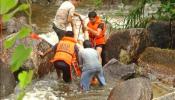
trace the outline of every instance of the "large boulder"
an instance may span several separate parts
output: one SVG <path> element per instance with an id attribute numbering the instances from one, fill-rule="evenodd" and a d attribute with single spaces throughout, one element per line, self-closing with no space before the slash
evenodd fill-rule
<path id="1" fill-rule="evenodd" d="M 138 60 L 138 65 L 142 67 L 145 74 L 146 75 L 153 74 L 151 75 L 157 76 L 155 77 L 165 83 L 172 85 L 174 84 L 173 81 L 174 83 L 175 75 L 175 51 L 173 50 L 163 49 L 151 47 L 147 47 L 149 48 L 146 48 L 144 52 L 141 54 L 139 59 Z"/>
<path id="2" fill-rule="evenodd" d="M 3 63 L 1 59 L 0 60 L 0 98 L 4 97 L 12 93 L 16 85 L 16 82 L 12 72 L 10 71 L 7 64 Z"/>
<path id="3" fill-rule="evenodd" d="M 51 66 L 53 66 L 51 62 L 49 61 L 53 56 L 54 53 L 53 52 L 48 54 L 46 57 L 42 58 L 38 53 L 38 51 L 46 52 L 45 51 L 52 46 L 46 42 L 41 40 L 32 40 L 31 38 L 27 37 L 23 39 L 21 39 L 16 41 L 12 48 L 8 49 L 3 48 L 2 53 L 0 56 L 2 57 L 5 62 L 5 63 L 10 64 L 11 58 L 13 53 L 16 46 L 20 44 L 24 44 L 27 47 L 31 46 L 30 47 L 32 48 L 32 52 L 30 56 L 24 63 L 22 66 L 22 69 L 26 70 L 33 69 L 35 73 L 35 76 L 40 77 L 45 76 L 43 75 L 48 74 L 53 67 Z M 4 40 L 16 34 L 11 34 L 13 35 L 10 35 L 3 40 L 1 41 L 4 42 Z"/>
<path id="4" fill-rule="evenodd" d="M 14 33 L 18 32 L 22 27 L 26 26 L 30 27 L 29 26 L 27 22 L 27 20 L 25 16 L 21 16 L 17 18 L 15 17 L 11 18 L 7 23 L 8 24 L 4 24 L 6 25 L 7 33 L 11 34 Z"/>
<path id="5" fill-rule="evenodd" d="M 169 93 L 157 98 L 152 99 L 154 100 L 175 100 L 175 92 L 170 92 L 172 93 Z"/>
<path id="6" fill-rule="evenodd" d="M 146 47 L 150 47 L 169 48 L 174 49 L 175 47 L 175 21 L 170 22 L 164 21 L 151 21 L 146 29 L 140 29 L 136 28 L 123 30 L 119 30 L 111 34 L 108 39 L 106 43 L 105 50 L 104 48 L 105 52 L 104 61 L 107 62 L 111 59 L 113 58 L 120 59 L 119 57 L 121 50 L 122 49 L 127 51 L 130 58 L 130 62 L 134 61 L 137 62 L 137 58 L 138 60 L 140 54 L 144 51 Z"/>
<path id="7" fill-rule="evenodd" d="M 110 93 L 109 97 L 108 95 L 108 100 L 152 100 L 152 92 L 151 83 L 148 79 L 144 78 L 133 78 L 135 79 L 126 80 L 128 81 L 118 82 L 116 85 L 112 90 Z"/>
<path id="8" fill-rule="evenodd" d="M 108 82 L 113 81 L 121 80 L 125 80 L 130 78 L 133 77 L 136 72 L 136 65 L 134 64 L 126 65 L 121 63 L 117 60 L 116 59 L 112 59 L 105 65 L 104 65 L 103 69 L 105 73 L 105 76 Z"/>
<path id="9" fill-rule="evenodd" d="M 149 36 L 150 44 L 151 44 L 150 46 L 162 48 L 173 48 L 174 50 L 175 46 L 175 20 L 174 22 L 162 21 L 152 21 L 147 28 L 147 29 Z"/>
<path id="10" fill-rule="evenodd" d="M 105 46 L 105 55 L 104 59 L 105 57 L 105 62 L 107 62 L 111 59 L 113 58 L 118 59 L 119 59 L 119 57 L 121 50 L 122 49 L 127 51 L 130 57 L 131 61 L 133 61 L 137 60 L 139 54 L 144 51 L 145 48 L 149 45 L 148 36 L 145 29 L 127 29 L 125 30 L 120 30 L 116 32 L 111 34 L 108 39 Z"/>

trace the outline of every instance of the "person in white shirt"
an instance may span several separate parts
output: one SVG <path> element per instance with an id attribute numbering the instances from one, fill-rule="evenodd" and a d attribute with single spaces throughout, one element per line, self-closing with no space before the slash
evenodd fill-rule
<path id="1" fill-rule="evenodd" d="M 91 42 L 89 40 L 85 40 L 83 43 L 84 49 L 83 48 L 79 49 L 78 57 L 79 59 L 79 64 L 82 68 L 82 73 L 80 83 L 80 85 L 83 91 L 87 91 L 90 90 L 90 84 L 93 77 L 96 77 L 97 78 L 99 83 L 100 83 L 100 86 L 105 86 L 106 84 L 101 63 L 100 63 L 98 54 L 96 50 L 92 48 Z"/>
<path id="2" fill-rule="evenodd" d="M 53 22 L 53 28 L 59 38 L 60 41 L 61 39 L 64 35 L 65 31 L 66 33 L 66 28 L 67 28 L 70 22 L 72 22 L 72 18 L 73 16 L 77 16 L 80 17 L 80 16 L 79 14 L 75 12 L 75 7 L 77 7 L 79 5 L 80 1 L 81 0 L 70 0 L 63 2 L 59 8 L 58 9 L 56 13 L 56 15 Z"/>

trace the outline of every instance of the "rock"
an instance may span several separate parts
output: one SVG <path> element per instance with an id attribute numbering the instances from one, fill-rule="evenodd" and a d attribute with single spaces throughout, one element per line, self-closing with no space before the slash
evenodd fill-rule
<path id="1" fill-rule="evenodd" d="M 0 98 L 4 97 L 12 93 L 16 85 L 16 82 L 12 72 L 11 72 L 6 64 L 2 62 L 1 58 L 0 61 Z"/>
<path id="2" fill-rule="evenodd" d="M 14 33 L 18 32 L 17 23 L 16 24 L 17 20 L 14 16 L 13 18 L 10 19 L 7 24 L 7 32 L 10 33 Z"/>
<path id="3" fill-rule="evenodd" d="M 125 80 L 131 77 L 133 77 L 133 76 L 136 72 L 136 66 L 137 65 L 133 64 L 128 65 L 122 64 L 117 60 L 115 59 L 111 59 L 108 63 L 104 65 L 103 69 L 105 73 L 104 73 L 107 80 L 109 83 L 109 81 L 120 80 L 122 79 Z"/>
<path id="4" fill-rule="evenodd" d="M 175 100 L 175 92 L 171 92 L 173 93 L 169 93 L 157 98 L 152 99 L 154 100 Z"/>
<path id="5" fill-rule="evenodd" d="M 175 79 L 174 77 L 173 84 L 174 89 L 175 87 Z"/>
<path id="6" fill-rule="evenodd" d="M 111 34 L 108 39 L 105 46 L 105 55 L 104 59 L 105 57 L 105 62 L 107 62 L 111 59 L 113 58 L 117 59 L 121 59 L 119 57 L 119 53 L 120 55 L 121 49 L 122 49 L 127 51 L 130 57 L 131 61 L 136 61 L 138 59 L 138 55 L 142 52 L 143 52 L 145 48 L 149 45 L 148 36 L 146 32 L 146 30 L 142 29 L 128 29 L 124 30 L 120 30 L 116 32 Z"/>
<path id="7" fill-rule="evenodd" d="M 38 51 L 40 51 L 44 52 L 49 48 L 51 47 L 47 42 L 38 40 L 32 40 L 31 38 L 27 37 L 16 41 L 15 45 L 11 48 L 6 50 L 7 49 L 3 49 L 3 54 L 1 56 L 5 62 L 5 63 L 10 64 L 11 57 L 14 50 L 17 45 L 21 44 L 25 44 L 26 47 L 30 47 L 29 46 L 32 48 L 32 52 L 30 56 L 27 60 L 27 61 L 24 62 L 22 69 L 26 70 L 33 69 L 34 69 L 35 77 L 41 77 L 45 75 L 46 74 L 47 74 L 53 69 L 52 64 L 49 60 L 53 57 L 53 52 L 48 54 L 46 57 L 42 58 L 41 58 L 39 54 L 38 56 Z M 6 38 L 10 37 L 15 34 L 13 34 L 7 37 Z"/>
<path id="8" fill-rule="evenodd" d="M 152 92 L 151 83 L 148 79 L 144 78 L 133 78 L 135 79 L 131 79 L 123 82 L 118 82 L 115 87 L 114 87 L 110 93 L 109 97 L 108 95 L 108 100 L 152 100 Z"/>
<path id="9" fill-rule="evenodd" d="M 26 17 L 22 16 L 17 18 L 14 17 L 10 19 L 7 23 L 6 28 L 7 26 L 7 33 L 11 34 L 14 33 L 18 32 L 21 28 L 25 26 L 30 27 L 27 22 L 27 21 Z"/>
<path id="10" fill-rule="evenodd" d="M 175 76 L 175 59 L 174 61 L 175 57 L 175 51 L 173 50 L 163 49 L 151 47 L 148 47 L 140 56 L 140 57 L 138 61 L 138 65 L 142 67 L 142 68 L 147 71 L 144 71 L 147 73 L 144 75 L 148 75 L 146 74 L 150 73 L 157 77 L 157 79 L 161 80 L 163 82 L 168 84 L 173 85 L 173 81 Z"/>
<path id="11" fill-rule="evenodd" d="M 121 49 L 119 56 L 119 61 L 125 64 L 126 64 L 130 62 L 130 58 L 128 52 L 125 50 Z"/>
<path id="12" fill-rule="evenodd" d="M 173 48 L 174 50 L 175 46 L 175 22 L 171 22 L 171 23 L 167 21 L 152 21 L 147 28 L 149 36 L 149 39 L 151 44 L 150 46 L 162 48 Z"/>
<path id="13" fill-rule="evenodd" d="M 170 48 L 174 49 L 175 47 L 175 21 L 170 22 L 162 21 L 153 21 L 151 22 L 150 22 L 148 27 L 146 29 L 132 28 L 134 29 L 119 30 L 111 34 L 108 39 L 105 46 L 105 59 L 105 63 L 109 61 L 109 60 L 113 58 L 120 59 L 119 56 L 121 49 L 126 50 L 128 53 L 130 58 L 130 62 L 137 62 L 137 60 L 139 57 L 139 56 L 145 49 L 146 48 L 151 46 L 152 47 L 166 48 Z"/>

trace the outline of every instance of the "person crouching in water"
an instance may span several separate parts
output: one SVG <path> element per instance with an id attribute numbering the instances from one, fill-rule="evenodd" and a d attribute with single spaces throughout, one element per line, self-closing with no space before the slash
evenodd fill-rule
<path id="1" fill-rule="evenodd" d="M 85 40 L 83 43 L 84 49 L 81 49 L 78 54 L 79 62 L 79 66 L 82 66 L 82 72 L 80 84 L 82 89 L 84 90 L 82 91 L 87 91 L 89 90 L 91 81 L 94 76 L 97 77 L 98 80 L 101 86 L 107 85 L 106 84 L 103 72 L 102 66 L 99 60 L 99 58 L 98 54 L 96 50 L 92 48 L 91 42 L 89 40 Z"/>
<path id="2" fill-rule="evenodd" d="M 70 82 L 72 81 L 72 77 L 71 72 L 72 61 L 76 56 L 76 55 L 78 52 L 78 48 L 76 48 L 76 44 L 77 42 L 74 37 L 74 33 L 71 31 L 67 31 L 65 34 L 65 35 L 58 44 L 56 44 L 53 48 L 48 50 L 44 53 L 40 52 L 40 55 L 43 56 L 44 56 L 53 50 L 55 50 L 56 53 L 55 54 L 52 60 L 50 61 L 54 63 L 54 66 L 57 72 L 58 77 L 60 77 L 60 69 L 63 73 L 63 80 L 66 82 Z"/>

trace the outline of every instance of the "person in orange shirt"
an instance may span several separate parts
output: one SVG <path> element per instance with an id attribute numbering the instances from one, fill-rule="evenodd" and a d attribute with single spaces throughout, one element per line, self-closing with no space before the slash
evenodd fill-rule
<path id="1" fill-rule="evenodd" d="M 76 43 L 77 43 L 76 39 L 74 37 L 74 33 L 71 31 L 67 31 L 65 34 L 65 35 L 58 44 L 56 44 L 53 48 L 48 50 L 44 53 L 43 52 L 39 52 L 40 55 L 44 57 L 47 54 L 53 50 L 55 50 L 56 53 L 55 54 L 52 60 L 50 61 L 54 63 L 54 66 L 57 72 L 58 78 L 60 75 L 60 69 L 63 73 L 63 80 L 66 82 L 71 82 L 72 78 L 71 72 L 72 68 L 72 62 L 74 62 L 73 59 L 74 61 L 78 52 L 78 47 L 76 47 Z"/>
<path id="2" fill-rule="evenodd" d="M 89 17 L 89 21 L 87 25 L 88 26 L 84 28 L 88 31 L 89 36 L 89 40 L 90 40 L 93 46 L 97 51 L 100 59 L 99 59 L 102 64 L 102 59 L 101 55 L 103 50 L 104 45 L 106 41 L 105 33 L 106 31 L 106 26 L 105 24 L 99 16 L 97 16 L 96 12 L 92 11 L 93 12 L 89 12 L 88 17 Z"/>

